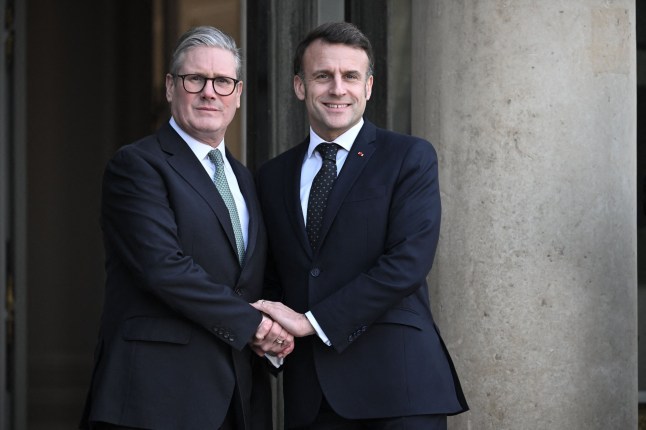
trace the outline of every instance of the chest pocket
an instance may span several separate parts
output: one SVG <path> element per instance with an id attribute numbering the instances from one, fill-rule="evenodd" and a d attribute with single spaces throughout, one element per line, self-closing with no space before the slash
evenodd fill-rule
<path id="1" fill-rule="evenodd" d="M 376 186 L 378 187 L 361 188 L 357 188 L 352 190 L 348 195 L 345 200 L 346 203 L 355 202 L 374 199 L 378 198 L 382 198 L 386 193 L 386 186 Z"/>

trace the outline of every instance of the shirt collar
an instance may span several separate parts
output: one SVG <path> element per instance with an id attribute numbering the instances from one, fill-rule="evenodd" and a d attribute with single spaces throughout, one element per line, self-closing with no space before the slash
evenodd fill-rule
<path id="1" fill-rule="evenodd" d="M 349 152 L 352 146 L 364 123 L 363 117 L 359 122 L 349 129 L 344 133 L 336 138 L 334 142 L 342 148 Z M 307 158 L 311 157 L 319 144 L 326 141 L 316 134 L 310 126 L 310 137 L 307 155 Z"/>
<path id="2" fill-rule="evenodd" d="M 208 158 L 208 154 L 211 150 L 215 149 L 221 151 L 225 165 L 227 162 L 224 138 L 216 148 L 201 142 L 192 137 L 183 130 L 176 122 L 172 116 L 169 123 L 173 128 L 187 144 L 194 153 L 199 160 L 202 160 Z"/>

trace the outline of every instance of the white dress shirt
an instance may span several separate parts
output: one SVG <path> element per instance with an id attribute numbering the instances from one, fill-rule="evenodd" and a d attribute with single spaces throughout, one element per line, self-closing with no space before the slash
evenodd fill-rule
<path id="1" fill-rule="evenodd" d="M 215 173 L 215 167 L 208 157 L 208 153 L 214 149 L 221 151 L 224 164 L 224 169 L 229 188 L 231 192 L 235 202 L 240 221 L 245 249 L 247 248 L 248 240 L 248 236 L 249 214 L 247 206 L 238 184 L 237 179 L 226 156 L 224 138 L 216 148 L 214 148 L 195 139 L 182 130 L 171 116 L 170 124 L 188 145 L 203 166 L 210 178 L 213 178 Z"/>
<path id="2" fill-rule="evenodd" d="M 318 145 L 326 141 L 320 137 L 310 128 L 310 143 L 302 166 L 300 186 L 300 198 L 304 222 L 307 222 L 307 209 L 309 196 L 312 184 L 315 177 L 322 165 L 322 158 L 320 153 L 315 150 Z M 337 153 L 336 159 L 337 171 L 337 175 L 341 171 L 350 150 L 364 122 L 362 118 L 358 123 L 336 139 L 334 141 L 340 148 Z"/>

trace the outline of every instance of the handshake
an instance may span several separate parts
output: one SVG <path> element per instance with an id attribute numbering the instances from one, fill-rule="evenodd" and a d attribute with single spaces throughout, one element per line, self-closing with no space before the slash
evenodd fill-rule
<path id="1" fill-rule="evenodd" d="M 303 314 L 297 312 L 279 302 L 275 302 L 264 300 L 260 300 L 250 305 L 262 312 L 262 320 L 250 344 L 253 351 L 260 356 L 267 354 L 283 359 L 294 350 L 294 338 L 307 336 L 315 333 L 314 329 L 307 317 Z"/>

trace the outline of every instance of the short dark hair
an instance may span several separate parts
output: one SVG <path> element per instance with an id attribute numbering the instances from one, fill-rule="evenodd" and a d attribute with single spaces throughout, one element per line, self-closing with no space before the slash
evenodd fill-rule
<path id="1" fill-rule="evenodd" d="M 296 49 L 293 62 L 294 75 L 301 75 L 302 71 L 302 62 L 304 54 L 308 46 L 313 42 L 319 39 L 331 44 L 343 44 L 364 50 L 368 57 L 369 62 L 368 69 L 368 76 L 373 75 L 374 61 L 372 47 L 369 40 L 354 24 L 346 22 L 330 22 L 319 26 L 306 35 L 304 39 L 299 44 Z"/>

